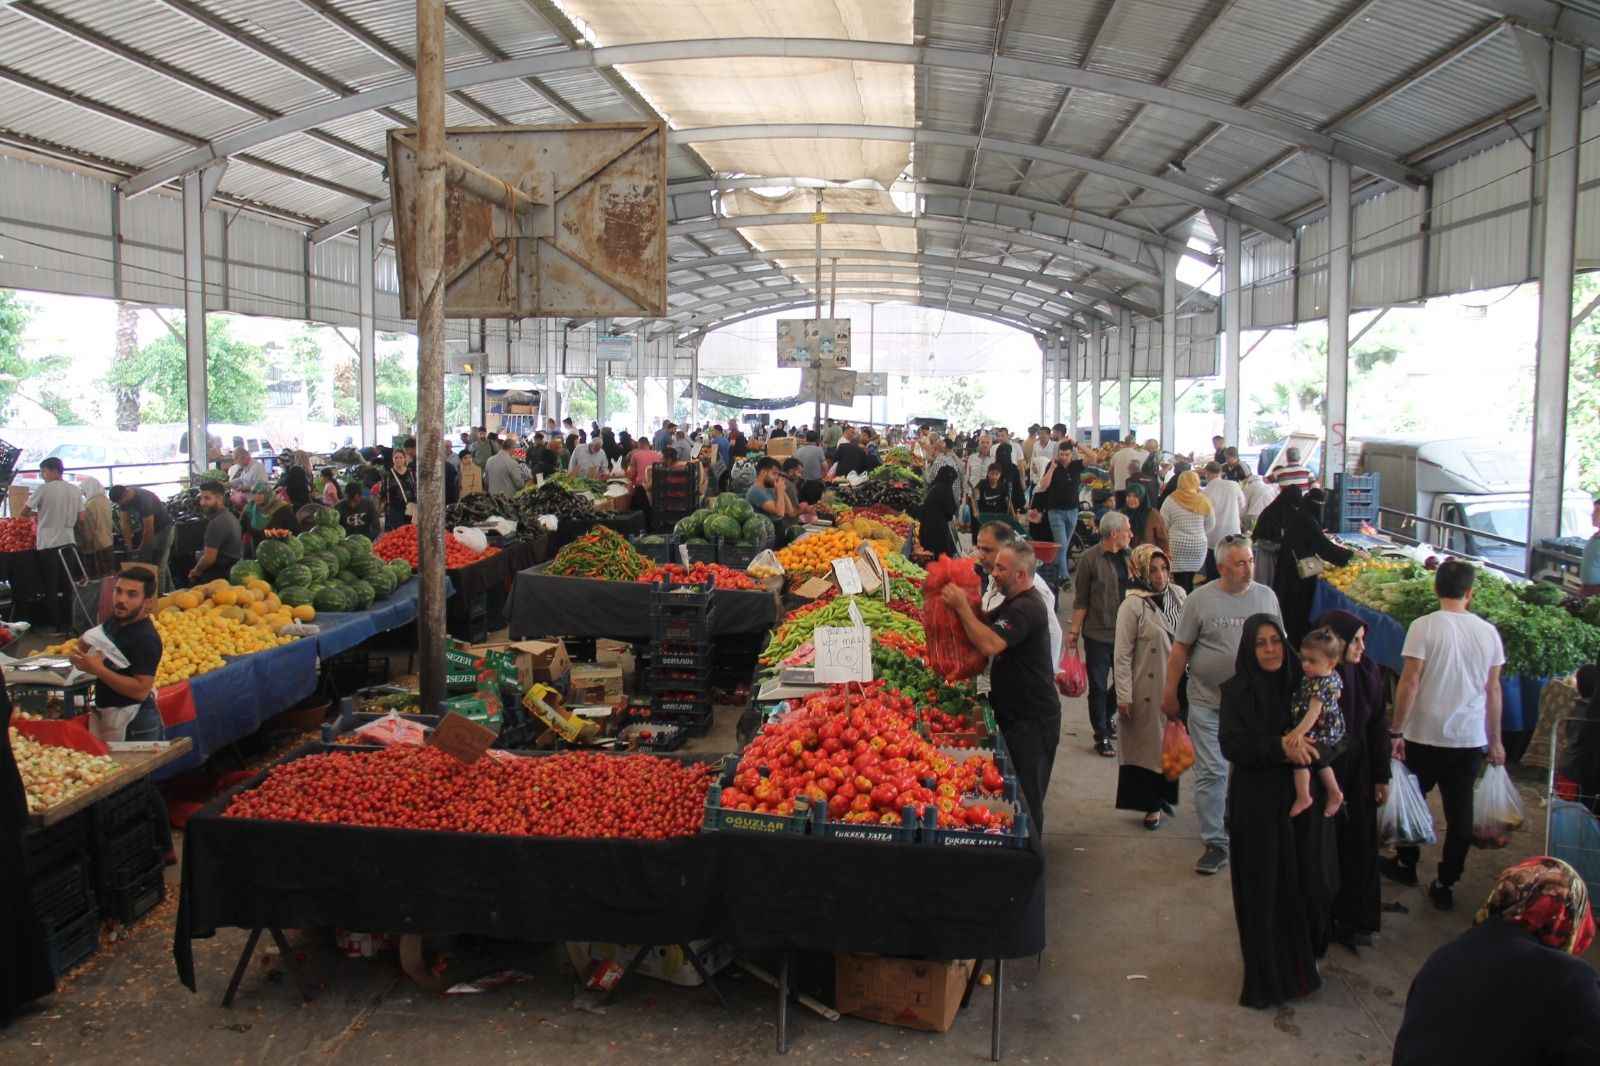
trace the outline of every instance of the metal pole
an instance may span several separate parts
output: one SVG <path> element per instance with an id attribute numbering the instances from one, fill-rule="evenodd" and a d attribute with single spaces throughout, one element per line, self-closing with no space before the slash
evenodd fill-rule
<path id="1" fill-rule="evenodd" d="M 184 266 L 184 286 L 187 414 L 190 468 L 194 474 L 202 474 L 209 466 L 207 359 L 205 296 L 204 213 L 205 198 L 202 189 L 202 173 L 196 172 L 184 176 L 182 188 L 182 223 Z"/>
<path id="2" fill-rule="evenodd" d="M 375 352 L 375 265 L 377 237 L 376 222 L 368 221 L 358 225 L 358 302 L 359 306 L 358 389 L 360 420 L 360 439 L 364 448 L 376 445 Z"/>
<path id="3" fill-rule="evenodd" d="M 421 303 L 417 320 L 419 333 L 417 415 L 418 458 L 416 516 L 420 564 L 418 626 L 421 705 L 431 711 L 444 701 L 445 594 L 444 513 L 441 443 L 443 432 L 443 381 L 445 365 L 444 249 L 445 244 L 444 57 L 444 0 L 416 0 L 417 43 L 416 68 L 418 136 L 417 140 L 416 259 Z"/>
<path id="4" fill-rule="evenodd" d="M 635 368 L 635 436 L 645 438 L 647 431 L 647 425 L 645 409 L 645 381 L 644 366 L 647 349 L 651 342 L 646 341 L 643 329 L 634 334 L 633 345 Z"/>
<path id="5" fill-rule="evenodd" d="M 1328 334 L 1324 422 L 1324 455 L 1321 480 L 1325 486 L 1332 487 L 1334 476 L 1345 469 L 1346 424 L 1348 415 L 1348 376 L 1351 252 L 1350 164 L 1334 158 L 1328 162 L 1329 236 Z"/>
<path id="6" fill-rule="evenodd" d="M 699 392 L 700 375 L 699 352 L 698 341 L 691 349 L 691 393 L 689 411 L 689 422 L 692 428 L 700 419 L 701 406 Z"/>
<path id="7" fill-rule="evenodd" d="M 813 279 L 815 291 L 815 318 L 820 322 L 822 299 L 821 287 L 822 267 L 821 249 L 822 245 L 822 225 L 825 220 L 823 208 L 823 192 L 818 188 L 815 197 L 815 266 Z M 822 418 L 821 406 L 822 385 L 821 358 L 820 349 L 812 358 L 814 386 L 814 427 L 820 435 Z"/>
<path id="8" fill-rule="evenodd" d="M 1241 374 L 1242 282 L 1242 261 L 1241 225 L 1237 220 L 1228 217 L 1224 224 L 1224 283 L 1223 302 L 1225 354 L 1224 413 L 1224 437 L 1226 442 L 1240 447 L 1245 443 L 1241 436 L 1242 385 Z"/>
<path id="9" fill-rule="evenodd" d="M 869 373 L 875 374 L 875 303 L 869 303 Z M 878 397 L 869 398 L 869 418 L 875 422 L 879 421 L 878 416 Z M 882 421 L 887 422 L 887 387 L 884 391 L 884 412 Z"/>
<path id="10" fill-rule="evenodd" d="M 1161 331 L 1162 336 L 1160 417 L 1161 434 L 1160 441 L 1163 450 L 1172 451 L 1175 447 L 1177 317 L 1176 316 L 1177 290 L 1176 270 L 1181 255 L 1168 249 L 1164 254 Z"/>
<path id="11" fill-rule="evenodd" d="M 1133 326 L 1131 313 L 1125 309 L 1120 312 L 1118 332 L 1119 354 L 1119 416 L 1122 433 L 1125 439 L 1133 432 L 1131 411 L 1132 391 L 1133 343 Z"/>
<path id="12" fill-rule="evenodd" d="M 1561 535 L 1569 377 L 1583 54 L 1564 44 L 1551 42 L 1548 69 L 1548 116 L 1542 142 L 1546 152 L 1539 327 L 1535 380 L 1528 571 L 1532 572 L 1532 551 L 1541 540 Z"/>
<path id="13" fill-rule="evenodd" d="M 1098 324 L 1092 332 L 1088 352 L 1089 371 L 1091 387 L 1090 406 L 1090 419 L 1091 423 L 1089 444 L 1094 447 L 1098 447 L 1100 443 L 1102 384 L 1102 377 L 1104 366 L 1104 327 Z"/>
<path id="14" fill-rule="evenodd" d="M 1079 334 L 1071 334 L 1068 338 L 1070 401 L 1070 415 L 1069 436 L 1076 441 L 1080 409 L 1079 382 L 1080 354 L 1086 349 L 1086 338 Z"/>
<path id="15" fill-rule="evenodd" d="M 1046 408 L 1050 377 L 1051 347 L 1054 341 L 1047 339 L 1040 343 L 1041 357 L 1041 394 L 1040 423 L 1044 421 L 1047 413 Z"/>
<path id="16" fill-rule="evenodd" d="M 1062 395 L 1062 375 L 1063 345 L 1068 345 L 1065 352 L 1070 353 L 1070 341 L 1061 337 L 1052 338 L 1054 365 L 1054 375 L 1052 385 L 1053 415 L 1051 424 L 1061 423 Z"/>
<path id="17" fill-rule="evenodd" d="M 663 420 L 672 420 L 675 413 L 674 376 L 676 357 L 676 348 L 675 344 L 667 350 L 666 367 L 666 411 Z M 691 392 L 697 400 L 697 387 L 695 382 L 691 388 Z M 692 404 L 696 401 L 692 399 Z"/>

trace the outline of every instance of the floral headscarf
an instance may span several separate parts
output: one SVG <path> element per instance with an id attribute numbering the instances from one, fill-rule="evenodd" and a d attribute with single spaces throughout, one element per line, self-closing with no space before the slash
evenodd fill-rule
<path id="1" fill-rule="evenodd" d="M 1575 955 L 1582 955 L 1594 939 L 1596 930 L 1588 897 L 1588 887 L 1582 877 L 1566 862 L 1549 856 L 1537 856 L 1502 871 L 1489 897 L 1475 917 L 1474 924 L 1481 924 L 1494 916 L 1521 926 L 1546 945 Z"/>
<path id="2" fill-rule="evenodd" d="M 1153 558 L 1159 555 L 1170 562 L 1165 552 L 1153 544 L 1143 544 L 1131 549 L 1129 567 L 1132 578 L 1140 588 L 1149 589 L 1150 568 Z"/>

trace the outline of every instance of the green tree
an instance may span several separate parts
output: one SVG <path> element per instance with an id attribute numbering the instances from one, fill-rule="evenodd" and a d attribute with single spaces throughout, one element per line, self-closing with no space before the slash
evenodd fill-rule
<path id="1" fill-rule="evenodd" d="M 265 411 L 266 389 L 261 369 L 264 354 L 259 346 L 233 338 L 227 319 L 208 315 L 206 332 L 207 352 L 207 404 L 209 421 L 229 423 L 249 423 L 258 421 Z M 141 411 L 148 422 L 182 422 L 187 416 L 186 357 L 181 318 L 173 326 L 174 331 L 140 348 L 132 359 L 115 363 L 105 382 L 114 389 L 137 388 L 141 394 Z"/>
<path id="2" fill-rule="evenodd" d="M 701 379 L 701 385 L 735 396 L 750 398 L 751 385 L 747 376 L 739 375 L 720 375 Z M 702 401 L 699 408 L 701 419 L 715 423 L 719 422 L 726 426 L 736 421 L 742 412 L 742 408 Z"/>
<path id="3" fill-rule="evenodd" d="M 340 359 L 335 365 L 333 375 L 332 403 L 335 424 L 343 426 L 360 424 L 360 410 L 357 360 L 353 357 Z"/>
<path id="4" fill-rule="evenodd" d="M 80 393 L 66 379 L 74 361 L 69 356 L 57 354 L 30 357 L 24 354 L 22 344 L 23 336 L 32 316 L 32 308 L 10 290 L 0 290 L 0 413 L 6 412 L 15 399 L 23 399 L 50 415 L 58 425 L 84 425 L 86 421 L 73 410 L 73 392 Z"/>
<path id="5" fill-rule="evenodd" d="M 576 425 L 584 425 L 597 419 L 597 413 L 595 384 L 592 378 L 569 378 L 566 398 L 567 417 L 571 417 Z M 606 382 L 606 399 L 608 420 L 614 415 L 625 414 L 633 411 L 633 392 L 631 384 L 617 378 L 608 376 Z"/>
<path id="6" fill-rule="evenodd" d="M 375 366 L 376 400 L 379 407 L 388 409 L 398 424 L 414 426 L 417 408 L 417 375 L 415 359 L 400 351 L 390 351 L 378 354 Z"/>
<path id="7" fill-rule="evenodd" d="M 328 417 L 327 405 L 323 387 L 323 355 L 317 328 L 308 323 L 302 323 L 300 330 L 289 340 L 286 369 L 292 379 L 301 381 L 305 389 L 307 418 L 311 420 L 320 421 Z"/>
<path id="8" fill-rule="evenodd" d="M 471 417 L 470 408 L 469 379 L 463 375 L 447 375 L 445 379 L 445 427 L 447 431 L 456 427 L 469 426 Z"/>
<path id="9" fill-rule="evenodd" d="M 1578 474 L 1578 487 L 1591 495 L 1600 496 L 1600 325 L 1599 316 L 1592 314 L 1573 331 L 1570 356 L 1567 431 L 1567 456 L 1569 463 L 1575 460 Z M 1600 292 L 1600 282 L 1594 274 L 1586 273 L 1576 276 L 1574 287 L 1574 315 Z"/>
<path id="10" fill-rule="evenodd" d="M 946 378 L 921 379 L 913 385 L 912 416 L 945 418 L 956 429 L 971 429 L 985 422 L 983 406 L 985 387 L 983 382 L 964 376 Z M 902 384 L 911 385 L 910 379 L 902 378 Z"/>

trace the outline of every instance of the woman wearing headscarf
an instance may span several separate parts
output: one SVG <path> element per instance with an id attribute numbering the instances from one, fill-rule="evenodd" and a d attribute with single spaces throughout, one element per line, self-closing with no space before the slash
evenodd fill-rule
<path id="1" fill-rule="evenodd" d="M 1113 664 L 1113 675 L 1120 722 L 1119 771 L 1115 808 L 1144 812 L 1144 828 L 1154 830 L 1161 826 L 1162 813 L 1178 801 L 1178 782 L 1166 779 L 1161 766 L 1162 740 L 1166 719 L 1161 709 L 1168 660 L 1186 593 L 1170 581 L 1170 563 L 1164 551 L 1148 542 L 1133 549 L 1130 556 L 1132 584 L 1117 611 Z"/>
<path id="2" fill-rule="evenodd" d="M 4 681 L 0 679 L 0 869 L 6 872 L 0 876 L 0 1029 L 9 1024 L 20 1007 L 55 990 L 45 931 L 35 912 L 31 880 L 25 864 L 23 840 L 28 818 L 26 794 L 10 742 L 10 726 L 13 709 Z"/>
<path id="3" fill-rule="evenodd" d="M 1191 470 L 1191 463 L 1185 459 L 1177 458 L 1174 462 L 1171 473 L 1161 490 L 1159 495 L 1155 502 L 1157 509 L 1164 505 L 1166 501 L 1179 487 L 1179 480 L 1182 474 Z"/>
<path id="4" fill-rule="evenodd" d="M 112 506 L 106 492 L 98 480 L 84 475 L 77 480 L 84 499 L 83 517 L 79 530 L 80 540 L 85 553 L 93 560 L 93 569 L 96 576 L 107 576 L 117 569 L 113 547 Z"/>
<path id="5" fill-rule="evenodd" d="M 613 465 L 622 457 L 623 450 L 611 428 L 606 426 L 601 433 L 603 453 L 606 455 L 608 466 Z"/>
<path id="6" fill-rule="evenodd" d="M 1331 853 L 1331 838 L 1323 824 L 1321 782 L 1313 775 L 1313 808 L 1294 819 L 1288 814 L 1294 799 L 1293 767 L 1309 765 L 1313 757 L 1310 742 L 1287 735 L 1294 724 L 1290 708 L 1299 670 L 1279 623 L 1269 614 L 1255 614 L 1242 627 L 1234 676 L 1222 686 L 1219 731 L 1220 748 L 1230 764 L 1227 801 L 1230 867 L 1235 915 L 1245 970 L 1240 1005 L 1267 1008 L 1310 994 L 1322 986 L 1315 961 L 1326 948 L 1327 914 L 1331 899 L 1325 851 Z"/>
<path id="7" fill-rule="evenodd" d="M 1254 540 L 1278 543 L 1277 559 L 1271 585 L 1278 597 L 1285 625 L 1292 642 L 1297 643 L 1310 629 L 1309 616 L 1316 589 L 1317 577 L 1300 577 L 1299 561 L 1320 557 L 1329 565 L 1342 566 L 1349 562 L 1355 553 L 1336 544 L 1325 535 L 1299 486 L 1289 485 L 1282 488 L 1277 499 L 1267 506 L 1257 521 L 1253 534 Z"/>
<path id="8" fill-rule="evenodd" d="M 1023 510 L 1026 505 L 1026 496 L 1022 472 L 1013 460 L 1013 450 L 1010 442 L 999 444 L 995 451 L 995 463 L 1001 467 L 1001 483 L 1006 489 L 1010 499 L 1013 511 Z"/>
<path id="9" fill-rule="evenodd" d="M 290 506 L 297 512 L 311 501 L 311 484 L 308 470 L 297 463 L 290 466 L 283 476 L 282 485 L 288 497 Z M 305 456 L 305 452 L 296 452 L 296 457 Z"/>
<path id="10" fill-rule="evenodd" d="M 252 490 L 251 501 L 246 507 L 241 520 L 242 531 L 251 547 L 258 546 L 267 536 L 267 530 L 286 530 L 291 534 L 297 533 L 299 529 L 297 518 L 290 506 L 280 498 L 270 484 L 262 483 Z"/>
<path id="11" fill-rule="evenodd" d="M 954 466 L 941 466 L 927 490 L 923 503 L 918 538 L 923 548 L 935 556 L 958 554 L 953 532 L 958 506 L 956 492 L 957 471 Z"/>
<path id="12" fill-rule="evenodd" d="M 1566 862 L 1547 856 L 1539 856 L 1503 870 L 1472 928 L 1433 952 L 1412 982 L 1394 1049 L 1393 1066 L 1501 1066 L 1512 1063 L 1588 1066 L 1600 1061 L 1600 975 L 1579 957 L 1594 939 L 1595 928 L 1586 883 Z"/>
<path id="13" fill-rule="evenodd" d="M 1194 574 L 1203 569 L 1208 549 L 1207 535 L 1213 528 L 1216 520 L 1211 504 L 1201 490 L 1198 474 L 1191 470 L 1187 470 L 1177 476 L 1177 488 L 1160 507 L 1160 514 L 1166 525 L 1174 581 L 1186 591 L 1192 590 Z"/>
<path id="14" fill-rule="evenodd" d="M 1132 531 L 1134 545 L 1153 545 L 1166 557 L 1169 550 L 1169 534 L 1165 521 L 1160 514 L 1149 505 L 1149 495 L 1144 485 L 1130 481 L 1120 498 L 1119 510 L 1128 517 Z"/>
<path id="15" fill-rule="evenodd" d="M 1380 930 L 1381 904 L 1378 858 L 1377 811 L 1386 798 L 1390 777 L 1390 744 L 1384 682 L 1379 666 L 1365 656 L 1365 623 L 1351 612 L 1336 610 L 1323 613 L 1314 626 L 1330 628 L 1345 644 L 1344 657 L 1337 670 L 1344 689 L 1340 702 L 1348 743 L 1331 765 L 1346 799 L 1343 816 L 1337 819 L 1335 832 L 1339 861 L 1339 888 L 1333 904 L 1331 938 L 1353 950 Z"/>

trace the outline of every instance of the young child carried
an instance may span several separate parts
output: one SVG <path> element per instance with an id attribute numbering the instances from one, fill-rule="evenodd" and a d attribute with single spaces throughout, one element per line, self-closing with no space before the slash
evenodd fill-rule
<path id="1" fill-rule="evenodd" d="M 1309 739 L 1319 752 L 1312 767 L 1296 767 L 1293 771 L 1295 798 L 1290 811 L 1291 816 L 1296 816 L 1311 807 L 1310 778 L 1313 769 L 1323 784 L 1326 796 L 1323 814 L 1331 818 L 1343 804 L 1343 795 L 1330 764 L 1339 751 L 1346 734 L 1344 718 L 1339 706 L 1343 683 L 1335 670 L 1344 653 L 1344 642 L 1328 627 L 1312 630 L 1303 638 L 1299 650 L 1303 676 L 1294 695 L 1291 708 L 1297 722 L 1290 735 Z"/>

